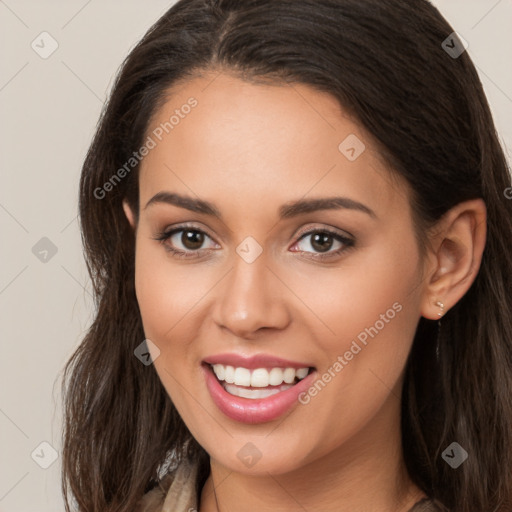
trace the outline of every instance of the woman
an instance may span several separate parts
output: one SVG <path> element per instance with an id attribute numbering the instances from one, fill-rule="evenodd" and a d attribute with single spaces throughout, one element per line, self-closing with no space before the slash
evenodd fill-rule
<path id="1" fill-rule="evenodd" d="M 182 0 L 175 4 L 146 34 L 124 62 L 83 167 L 80 188 L 80 216 L 87 262 L 97 298 L 97 314 L 85 339 L 66 366 L 63 489 L 81 511 L 192 511 L 314 510 L 501 512 L 511 511 L 512 477 L 512 283 L 510 175 L 478 76 L 461 40 L 433 6 L 423 0 Z"/>

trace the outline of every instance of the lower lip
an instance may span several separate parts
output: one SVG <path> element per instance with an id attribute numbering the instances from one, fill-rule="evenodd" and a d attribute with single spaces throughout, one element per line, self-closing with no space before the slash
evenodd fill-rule
<path id="1" fill-rule="evenodd" d="M 260 399 L 250 399 L 239 397 L 232 395 L 225 390 L 216 377 L 209 365 L 203 364 L 202 369 L 205 375 L 206 385 L 213 401 L 222 412 L 231 419 L 248 424 L 264 423 L 278 418 L 298 403 L 298 396 L 309 388 L 315 376 L 316 371 L 310 372 L 306 377 L 290 388 L 268 397 Z"/>

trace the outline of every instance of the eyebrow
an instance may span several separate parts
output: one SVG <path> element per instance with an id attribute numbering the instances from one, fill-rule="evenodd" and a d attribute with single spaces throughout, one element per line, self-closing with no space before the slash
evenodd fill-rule
<path id="1" fill-rule="evenodd" d="M 323 210 L 335 210 L 346 209 L 359 211 L 367 214 L 376 220 L 377 216 L 373 210 L 367 206 L 359 202 L 347 197 L 329 197 L 321 198 L 303 199 L 287 203 L 281 206 L 279 210 L 279 215 L 280 219 L 286 219 L 313 212 Z M 163 191 L 154 195 L 145 205 L 144 210 L 152 205 L 160 203 L 173 205 L 179 207 L 198 213 L 216 217 L 222 221 L 222 215 L 217 207 L 210 202 L 170 192 Z"/>

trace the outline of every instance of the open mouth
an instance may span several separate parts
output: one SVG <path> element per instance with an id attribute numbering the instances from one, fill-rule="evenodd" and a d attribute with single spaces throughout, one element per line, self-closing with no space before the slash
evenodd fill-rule
<path id="1" fill-rule="evenodd" d="M 207 367 L 215 376 L 217 380 L 226 392 L 234 396 L 250 399 L 263 399 L 289 389 L 302 380 L 314 370 L 314 367 L 295 368 L 287 367 L 257 368 L 251 369 L 220 364 L 213 364 L 206 363 Z"/>

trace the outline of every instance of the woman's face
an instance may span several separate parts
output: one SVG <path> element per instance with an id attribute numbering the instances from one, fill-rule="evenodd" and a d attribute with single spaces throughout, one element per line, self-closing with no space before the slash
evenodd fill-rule
<path id="1" fill-rule="evenodd" d="M 422 295 L 421 262 L 415 238 L 407 188 L 389 174 L 366 133 L 341 110 L 334 98 L 304 85 L 252 85 L 224 74 L 199 77 L 172 91 L 168 102 L 157 112 L 148 131 L 148 152 L 140 167 L 140 214 L 136 236 L 136 290 L 146 338 L 156 345 L 154 364 L 160 379 L 191 433 L 218 463 L 234 471 L 257 474 L 289 472 L 333 454 L 339 460 L 380 449 L 399 435 L 400 392 L 404 367 L 421 312 Z M 170 248 L 186 254 L 177 257 Z M 166 240 L 156 240 L 172 232 Z"/>

